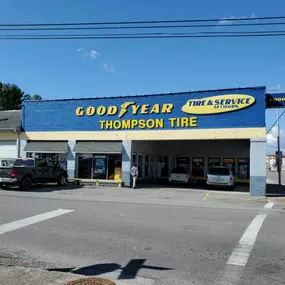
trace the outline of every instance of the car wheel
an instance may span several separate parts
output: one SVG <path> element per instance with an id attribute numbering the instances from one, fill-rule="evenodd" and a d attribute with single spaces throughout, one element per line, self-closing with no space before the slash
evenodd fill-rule
<path id="1" fill-rule="evenodd" d="M 65 176 L 60 176 L 57 184 L 59 185 L 57 186 L 65 186 L 67 183 L 67 177 Z"/>
<path id="2" fill-rule="evenodd" d="M 23 190 L 29 190 L 32 186 L 32 182 L 33 184 L 32 178 L 29 176 L 27 176 L 23 178 L 20 183 L 20 188 Z"/>

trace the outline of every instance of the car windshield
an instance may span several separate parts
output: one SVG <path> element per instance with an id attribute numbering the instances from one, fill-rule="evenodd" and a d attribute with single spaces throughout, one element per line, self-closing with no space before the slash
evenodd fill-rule
<path id="1" fill-rule="evenodd" d="M 178 168 L 173 169 L 171 173 L 176 174 L 186 174 L 187 173 L 187 169 L 182 167 L 178 167 Z"/>
<path id="2" fill-rule="evenodd" d="M 15 167 L 34 167 L 35 165 L 34 160 L 32 159 L 22 160 L 24 159 L 16 159 L 15 163 L 14 164 Z"/>
<path id="3" fill-rule="evenodd" d="M 1 167 L 12 167 L 14 165 L 15 161 L 15 159 L 1 159 Z"/>
<path id="4" fill-rule="evenodd" d="M 228 168 L 224 167 L 225 168 L 219 167 L 212 167 L 211 169 L 210 167 L 209 174 L 212 175 L 230 175 L 230 172 Z"/>

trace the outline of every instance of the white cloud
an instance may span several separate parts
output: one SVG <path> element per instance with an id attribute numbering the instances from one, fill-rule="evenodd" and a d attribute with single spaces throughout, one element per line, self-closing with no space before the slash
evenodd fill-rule
<path id="1" fill-rule="evenodd" d="M 95 50 L 91 49 L 90 51 L 85 53 L 84 56 L 86 58 L 96 59 L 96 57 L 100 56 L 100 53 Z"/>
<path id="2" fill-rule="evenodd" d="M 81 52 L 84 51 L 84 48 L 79 48 L 78 47 L 77 52 Z"/>
<path id="3" fill-rule="evenodd" d="M 274 126 L 269 134 L 267 134 L 267 147 L 268 151 L 273 152 L 276 150 L 277 150 L 277 144 L 278 128 L 276 125 L 275 128 Z M 283 152 L 285 151 L 285 131 L 284 129 L 280 129 L 280 149 L 284 151 Z"/>
<path id="4" fill-rule="evenodd" d="M 102 65 L 105 71 L 107 72 L 111 72 L 111 73 L 115 72 L 115 65 L 112 63 L 110 63 L 102 62 Z"/>
<path id="5" fill-rule="evenodd" d="M 233 16 L 225 17 L 221 18 L 219 22 L 217 23 L 220 25 L 229 24 L 231 24 L 236 21 L 231 21 L 231 19 L 239 19 L 250 18 L 254 19 L 252 18 L 256 18 L 258 17 L 254 14 L 253 13 L 250 17 L 246 16 L 248 17 L 242 16 Z"/>

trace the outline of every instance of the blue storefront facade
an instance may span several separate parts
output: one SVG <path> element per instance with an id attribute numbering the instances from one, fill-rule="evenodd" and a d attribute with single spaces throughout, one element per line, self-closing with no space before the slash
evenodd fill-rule
<path id="1" fill-rule="evenodd" d="M 163 177 L 160 165 L 164 165 L 164 176 L 166 176 L 174 165 L 183 161 L 191 165 L 196 158 L 194 149 L 204 145 L 199 154 L 203 161 L 209 161 L 216 157 L 222 163 L 232 157 L 233 168 L 238 172 L 238 160 L 248 160 L 250 191 L 252 195 L 264 195 L 265 191 L 266 171 L 266 127 L 265 122 L 266 92 L 265 87 L 248 88 L 230 89 L 136 96 L 57 100 L 34 101 L 24 102 L 22 110 L 23 145 L 22 154 L 38 155 L 58 153 L 58 158 L 67 168 L 70 177 L 111 180 L 121 178 L 127 187 L 130 183 L 129 170 L 134 160 L 139 164 L 143 177 L 148 178 L 154 175 Z M 227 147 L 233 151 L 224 154 L 223 150 Z M 244 147 L 244 152 L 239 150 L 239 146 Z M 207 169 L 207 163 L 205 162 L 204 173 Z M 181 153 L 176 155 L 174 149 Z M 203 149 L 207 156 L 203 157 Z"/>

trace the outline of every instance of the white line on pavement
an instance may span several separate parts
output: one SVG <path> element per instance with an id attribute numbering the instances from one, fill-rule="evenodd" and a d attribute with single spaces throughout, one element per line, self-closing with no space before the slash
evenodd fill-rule
<path id="1" fill-rule="evenodd" d="M 59 209 L 57 210 L 56 210 L 44 213 L 27 218 L 12 222 L 6 224 L 0 225 L 0 235 L 15 230 L 46 220 L 74 211 L 75 210 Z"/>
<path id="2" fill-rule="evenodd" d="M 271 209 L 274 205 L 274 203 L 272 202 L 267 202 L 269 203 L 265 204 L 264 208 L 267 209 Z"/>
<path id="3" fill-rule="evenodd" d="M 247 262 L 251 252 L 254 246 L 256 239 L 258 233 L 267 215 L 267 214 L 263 213 L 265 214 L 260 214 L 255 217 L 244 233 L 240 240 L 238 245 L 232 253 L 232 254 L 229 259 L 228 258 L 227 264 L 242 266 L 245 266 Z"/>
<path id="4" fill-rule="evenodd" d="M 222 272 L 218 276 L 215 283 L 217 285 L 236 285 L 242 274 L 244 266 L 246 265 L 251 253 L 253 248 L 259 231 L 264 221 L 267 216 L 267 213 L 259 214 L 255 217 L 247 228 L 240 240 L 237 246 L 232 253 L 227 262 L 226 266 Z"/>

